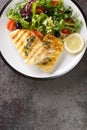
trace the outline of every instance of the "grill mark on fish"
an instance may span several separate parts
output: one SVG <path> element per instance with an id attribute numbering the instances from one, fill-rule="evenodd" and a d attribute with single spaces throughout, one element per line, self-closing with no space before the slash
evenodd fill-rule
<path id="1" fill-rule="evenodd" d="M 24 40 L 24 39 L 30 37 L 28 36 L 32 34 L 26 32 L 23 37 L 20 43 L 17 48 L 18 50 L 23 46 Z"/>
<path id="2" fill-rule="evenodd" d="M 36 45 L 37 39 L 35 39 L 35 42 L 32 42 L 30 47 L 30 51 L 29 49 L 27 57 L 29 56 L 32 51 L 34 46 Z M 20 52 L 22 55 L 25 51 L 24 46 L 28 45 L 27 44 L 27 42 L 23 44 L 20 50 Z M 27 38 L 29 38 L 31 35 L 32 37 L 32 34 L 29 36 L 29 34 Z"/>
<path id="3" fill-rule="evenodd" d="M 36 56 L 34 61 L 35 63 L 36 64 L 42 61 L 47 57 L 46 52 L 44 49 L 37 55 L 39 56 Z"/>
<path id="4" fill-rule="evenodd" d="M 32 63 L 35 64 L 38 62 L 40 62 L 38 61 L 42 58 L 42 54 L 44 51 L 42 47 L 41 46 L 39 50 L 39 47 L 35 52 L 33 56 L 32 54 L 32 58 L 31 56 L 30 61 L 34 62 Z M 45 53 L 44 54 L 45 56 Z"/>
<path id="5" fill-rule="evenodd" d="M 18 42 L 22 41 L 21 38 L 23 38 L 23 34 L 24 36 L 27 31 L 25 29 L 23 33 L 23 31 L 19 32 L 15 40 L 15 43 L 18 44 Z"/>
<path id="6" fill-rule="evenodd" d="M 28 56 L 28 58 L 26 59 L 29 63 L 30 58 L 31 60 L 33 56 L 34 57 L 37 52 L 38 55 L 38 50 L 41 50 L 42 48 L 41 44 L 38 43 L 38 44 L 39 45 L 35 44 L 34 45 Z"/>
<path id="7" fill-rule="evenodd" d="M 24 46 L 28 45 L 27 44 L 27 39 L 33 34 L 27 33 L 25 34 L 27 35 L 24 35 L 21 41 L 23 42 L 21 43 L 19 48 L 18 48 L 20 53 L 23 53 L 25 49 L 24 50 Z M 25 39 L 26 39 L 26 40 L 25 41 Z"/>
<path id="8" fill-rule="evenodd" d="M 15 31 L 15 35 L 13 31 L 10 35 L 12 39 L 15 39 L 20 31 L 19 29 Z"/>

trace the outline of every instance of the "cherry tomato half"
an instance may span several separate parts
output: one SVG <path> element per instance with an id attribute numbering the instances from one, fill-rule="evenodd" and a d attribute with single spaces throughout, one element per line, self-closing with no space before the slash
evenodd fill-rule
<path id="1" fill-rule="evenodd" d="M 36 30 L 34 30 L 35 35 L 40 38 L 43 38 L 45 36 L 40 32 L 39 32 Z"/>
<path id="2" fill-rule="evenodd" d="M 53 6 L 55 6 L 59 4 L 58 0 L 53 0 L 51 4 Z"/>
<path id="3" fill-rule="evenodd" d="M 16 22 L 14 20 L 10 19 L 7 24 L 7 29 L 11 31 L 12 31 L 16 29 Z"/>
<path id="4" fill-rule="evenodd" d="M 36 9 L 36 14 L 39 14 L 45 11 L 45 8 L 41 6 L 37 6 Z"/>
<path id="5" fill-rule="evenodd" d="M 72 32 L 68 29 L 62 29 L 61 32 L 66 35 L 70 34 Z"/>

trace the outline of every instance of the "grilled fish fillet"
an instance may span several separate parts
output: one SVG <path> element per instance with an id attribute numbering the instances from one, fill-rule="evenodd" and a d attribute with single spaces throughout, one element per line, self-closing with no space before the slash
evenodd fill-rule
<path id="1" fill-rule="evenodd" d="M 38 66 L 41 69 L 46 72 L 51 72 L 53 69 L 62 52 L 63 48 L 63 44 L 62 43 L 59 39 L 54 36 L 50 34 L 46 35 L 43 39 L 43 41 L 42 41 L 33 33 L 34 32 L 29 30 L 23 29 L 18 29 L 10 33 L 10 37 L 11 37 L 15 46 L 20 54 L 24 59 L 27 63 Z"/>
<path id="2" fill-rule="evenodd" d="M 45 43 L 45 47 L 47 50 L 47 58 L 46 58 L 41 62 L 36 65 L 39 67 L 46 72 L 51 72 L 55 66 L 57 61 L 58 61 L 59 58 L 63 50 L 63 44 L 59 39 L 54 36 L 50 34 L 49 34 L 45 36 L 43 40 L 44 45 Z"/>
<path id="3" fill-rule="evenodd" d="M 26 62 L 30 64 L 34 64 L 38 63 L 38 62 L 43 60 L 46 56 L 47 55 L 45 50 L 43 46 L 43 44 L 37 36 L 35 36 L 35 35 L 32 31 L 24 29 L 18 29 L 10 33 L 10 37 L 12 38 L 13 42 L 21 56 L 23 57 Z M 30 41 L 31 39 L 32 41 L 32 42 Z"/>

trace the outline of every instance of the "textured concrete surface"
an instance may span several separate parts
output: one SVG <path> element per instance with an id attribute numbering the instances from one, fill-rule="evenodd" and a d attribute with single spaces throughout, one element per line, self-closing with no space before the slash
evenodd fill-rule
<path id="1" fill-rule="evenodd" d="M 41 80 L 29 79 L 21 76 L 13 71 L 5 64 L 1 58 L 0 59 L 0 130 L 87 130 L 87 51 L 79 64 L 70 72 L 64 76 L 51 80 Z M 87 5 L 87 1 L 85 0 L 79 0 L 78 4 L 79 3 L 80 7 L 82 7 L 84 12 L 87 18 L 87 8 L 86 10 Z M 0 7 L 2 7 L 2 0 L 0 2 Z"/>

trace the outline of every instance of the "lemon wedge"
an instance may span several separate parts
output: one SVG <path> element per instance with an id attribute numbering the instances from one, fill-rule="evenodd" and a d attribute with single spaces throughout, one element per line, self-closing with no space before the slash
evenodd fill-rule
<path id="1" fill-rule="evenodd" d="M 81 52 L 83 50 L 84 46 L 84 41 L 82 37 L 79 33 L 72 33 L 74 34 L 70 34 L 69 37 L 68 35 L 64 41 L 64 45 L 65 49 L 66 50 L 70 53 L 73 54 L 77 54 Z"/>

